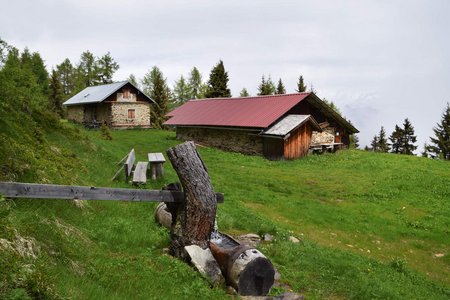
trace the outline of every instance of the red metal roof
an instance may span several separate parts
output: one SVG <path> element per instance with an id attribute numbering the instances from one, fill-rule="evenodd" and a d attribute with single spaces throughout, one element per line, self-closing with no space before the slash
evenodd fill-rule
<path id="1" fill-rule="evenodd" d="M 204 126 L 218 126 L 266 128 L 282 116 L 298 103 L 307 97 L 311 93 L 297 93 L 295 94 L 290 94 L 236 98 L 218 98 L 198 100 L 191 100 L 167 114 L 170 119 L 164 123 L 165 125 Z"/>

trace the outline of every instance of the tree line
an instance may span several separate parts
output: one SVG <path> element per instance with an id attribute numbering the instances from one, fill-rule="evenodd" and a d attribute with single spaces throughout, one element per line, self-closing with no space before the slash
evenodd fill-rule
<path id="1" fill-rule="evenodd" d="M 67 57 L 48 73 L 43 60 L 38 52 L 31 52 L 26 47 L 22 52 L 0 39 L 0 65 L 1 97 L 0 108 L 7 110 L 18 108 L 31 114 L 35 111 L 51 111 L 64 118 L 63 102 L 80 91 L 89 86 L 112 83 L 114 74 L 120 67 L 109 52 L 100 56 L 96 56 L 88 50 L 81 54 L 78 62 L 72 63 Z M 162 71 L 156 66 L 152 67 L 146 75 L 139 81 L 132 73 L 128 80 L 141 89 L 156 102 L 152 114 L 153 126 L 160 129 L 164 120 L 164 116 L 173 108 L 191 99 L 226 97 L 231 97 L 231 92 L 228 86 L 229 76 L 221 59 L 211 70 L 208 80 L 204 83 L 201 72 L 194 66 L 187 76 L 180 76 L 171 90 Z M 394 130 L 388 138 L 383 126 L 378 134 L 374 136 L 370 148 L 366 146 L 366 150 L 412 155 L 417 148 L 414 128 L 409 120 L 405 119 L 401 127 L 396 125 Z M 441 120 L 433 129 L 435 136 L 430 138 L 430 143 L 425 144 L 422 156 L 450 160 L 450 108 L 448 103 Z M 284 84 L 280 78 L 275 85 L 270 76 L 263 75 L 260 82 L 257 95 L 273 95 L 287 93 Z M 298 79 L 296 92 L 305 92 L 307 87 L 301 74 Z M 351 136 L 351 143 L 356 149 L 359 145 L 358 136 Z M 337 112 L 341 112 L 333 102 L 322 99 Z M 251 96 L 244 87 L 240 93 L 241 97 Z M 312 85 L 309 90 L 314 92 Z"/>
<path id="2" fill-rule="evenodd" d="M 392 133 L 388 137 L 384 127 L 382 125 L 378 134 L 373 137 L 370 147 L 366 146 L 365 150 L 369 151 L 410 155 L 414 155 L 414 151 L 418 148 L 416 144 L 417 140 L 415 133 L 414 128 L 407 117 L 403 122 L 402 126 L 396 125 Z M 450 106 L 448 102 L 440 120 L 433 129 L 434 137 L 430 137 L 430 143 L 425 143 L 423 153 L 422 151 L 421 156 L 425 157 L 442 159 L 446 160 L 450 160 Z"/>

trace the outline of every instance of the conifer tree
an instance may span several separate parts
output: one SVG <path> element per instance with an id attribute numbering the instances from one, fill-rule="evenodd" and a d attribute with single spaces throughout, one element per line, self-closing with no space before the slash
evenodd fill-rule
<path id="1" fill-rule="evenodd" d="M 11 46 L 8 45 L 8 43 L 0 38 L 0 68 L 1 68 L 6 60 L 9 50 L 10 52 Z"/>
<path id="2" fill-rule="evenodd" d="M 429 153 L 428 151 L 429 145 L 427 145 L 426 141 L 424 144 L 423 151 L 421 152 L 421 156 L 427 158 L 429 157 Z"/>
<path id="3" fill-rule="evenodd" d="M 241 90 L 240 95 L 240 97 L 248 97 L 250 96 L 246 88 L 245 87 Z"/>
<path id="4" fill-rule="evenodd" d="M 385 131 L 383 126 L 381 126 L 380 132 L 376 135 L 373 137 L 371 145 L 372 147 L 372 151 L 377 152 L 388 152 L 389 150 L 389 145 L 387 141 L 386 135 L 386 131 Z"/>
<path id="5" fill-rule="evenodd" d="M 77 71 L 79 76 L 79 80 L 78 84 L 83 86 L 83 88 L 96 85 L 100 82 L 99 77 L 99 68 L 95 58 L 93 54 L 88 50 L 81 54 L 80 59 L 79 66 L 78 64 Z"/>
<path id="6" fill-rule="evenodd" d="M 1 97 L 0 108 L 5 109 L 13 109 L 20 110 L 30 115 L 31 115 L 33 111 L 41 111 L 47 107 L 48 99 L 43 93 L 43 88 L 38 81 L 36 74 L 34 74 L 31 64 L 31 55 L 28 50 L 22 56 L 17 48 L 12 47 L 9 51 L 6 59 L 0 71 L 2 75 L 0 79 L 3 87 L 0 91 Z"/>
<path id="7" fill-rule="evenodd" d="M 374 152 L 378 152 L 378 137 L 379 136 L 375 135 L 372 140 L 371 143 L 371 150 Z"/>
<path id="8" fill-rule="evenodd" d="M 165 116 L 168 112 L 168 108 L 170 97 L 170 90 L 167 84 L 166 79 L 160 69 L 155 65 L 144 77 L 142 82 L 144 91 L 149 97 L 155 101 L 155 103 L 151 110 L 152 119 L 152 123 L 155 128 L 162 128 L 162 125 L 165 120 Z"/>
<path id="9" fill-rule="evenodd" d="M 281 79 L 282 78 L 280 78 L 277 84 L 277 86 L 275 94 L 286 94 L 286 90 L 284 85 Z"/>
<path id="10" fill-rule="evenodd" d="M 329 107 L 339 114 L 342 115 L 342 114 L 340 110 L 337 106 L 333 101 L 329 101 L 325 98 L 323 98 L 322 101 L 326 103 Z"/>
<path id="11" fill-rule="evenodd" d="M 270 74 L 269 76 L 267 80 L 266 80 L 264 75 L 262 75 L 262 79 L 260 84 L 258 87 L 258 94 L 259 96 L 266 95 L 271 95 L 275 94 L 276 90 L 276 88 L 272 80 L 271 79 Z"/>
<path id="12" fill-rule="evenodd" d="M 64 101 L 65 97 L 62 84 L 61 84 L 60 80 L 60 76 L 57 71 L 53 69 L 50 77 L 49 90 L 49 103 L 50 109 L 56 113 L 61 117 L 65 116 L 64 115 L 64 111 L 62 105 Z"/>
<path id="13" fill-rule="evenodd" d="M 440 123 L 437 123 L 436 127 L 433 128 L 433 131 L 436 137 L 430 137 L 432 144 L 427 147 L 427 149 L 433 157 L 434 157 L 446 160 L 450 160 L 450 106 L 448 102 L 447 106 L 442 116 Z"/>
<path id="14" fill-rule="evenodd" d="M 202 83 L 199 88 L 198 90 L 198 94 L 196 99 L 202 99 L 207 98 L 206 96 L 208 89 L 208 85 L 206 83 Z"/>
<path id="15" fill-rule="evenodd" d="M 359 144 L 359 138 L 357 134 L 352 134 L 351 136 L 350 134 L 349 140 L 350 138 L 349 144 L 349 148 L 356 149 L 358 149 L 360 145 Z"/>
<path id="16" fill-rule="evenodd" d="M 128 81 L 135 86 L 135 87 L 140 88 L 140 86 L 135 75 L 134 74 L 130 74 L 128 78 Z"/>
<path id="17" fill-rule="evenodd" d="M 388 143 L 385 130 L 383 126 L 382 126 L 380 130 L 379 134 L 377 138 L 377 151 L 380 152 L 389 152 L 390 148 L 390 147 Z"/>
<path id="18" fill-rule="evenodd" d="M 113 83 L 112 79 L 114 74 L 119 68 L 119 66 L 111 56 L 109 51 L 106 54 L 99 58 L 96 62 L 97 69 L 98 73 L 98 79 L 99 83 L 104 84 Z"/>
<path id="19" fill-rule="evenodd" d="M 182 104 L 191 99 L 191 97 L 192 93 L 189 85 L 182 75 L 178 78 L 180 79 L 176 81 L 174 86 L 173 89 L 174 102 L 177 106 L 178 105 Z"/>
<path id="20" fill-rule="evenodd" d="M 206 93 L 206 98 L 227 97 L 231 97 L 231 93 L 228 87 L 228 80 L 229 82 L 228 74 L 225 70 L 224 65 L 221 59 L 213 68 L 211 71 L 208 82 L 208 87 Z"/>
<path id="21" fill-rule="evenodd" d="M 193 68 L 190 72 L 188 77 L 187 82 L 190 92 L 190 94 L 189 98 L 192 99 L 198 99 L 203 97 L 204 95 L 200 98 L 201 92 L 200 94 L 203 83 L 202 82 L 202 76 L 198 69 L 194 66 Z"/>
<path id="22" fill-rule="evenodd" d="M 300 93 L 301 92 L 305 92 L 306 90 L 306 84 L 305 86 L 303 76 L 300 75 L 297 83 L 297 89 L 296 91 Z"/>
<path id="23" fill-rule="evenodd" d="M 75 86 L 76 76 L 74 68 L 72 64 L 68 58 L 66 58 L 61 64 L 57 65 L 56 70 L 59 75 L 59 80 L 63 88 L 63 91 L 64 95 L 68 96 L 76 93 Z"/>
<path id="24" fill-rule="evenodd" d="M 410 155 L 414 155 L 413 151 L 414 151 L 418 148 L 415 144 L 417 140 L 415 135 L 414 134 L 414 129 L 408 118 L 406 118 L 403 124 L 403 135 L 401 147 L 401 153 L 403 154 Z"/>
<path id="25" fill-rule="evenodd" d="M 34 74 L 35 74 L 38 85 L 42 87 L 42 91 L 46 96 L 48 93 L 49 79 L 49 75 L 45 66 L 44 62 L 39 53 L 35 52 L 31 54 L 31 67 Z"/>
<path id="26" fill-rule="evenodd" d="M 402 140 L 404 133 L 403 134 L 403 129 L 401 128 L 397 125 L 395 125 L 395 129 L 394 130 L 390 136 L 389 139 L 391 142 L 391 152 L 394 153 L 398 154 L 402 152 Z"/>

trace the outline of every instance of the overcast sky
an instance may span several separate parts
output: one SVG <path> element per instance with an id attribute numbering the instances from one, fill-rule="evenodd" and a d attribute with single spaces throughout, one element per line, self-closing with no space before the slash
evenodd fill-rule
<path id="1" fill-rule="evenodd" d="M 62 62 L 66 57 L 76 64 L 82 51 L 89 50 L 99 57 L 109 51 L 120 66 L 114 80 L 124 80 L 132 73 L 141 79 L 152 66 L 158 66 L 171 84 L 195 66 L 201 71 L 206 82 L 213 66 L 222 58 L 230 79 L 229 85 L 235 97 L 244 86 L 254 96 L 257 92 L 257 87 L 263 74 L 270 75 L 274 81 L 282 78 L 288 92 L 294 92 L 299 74 L 303 75 L 308 86 L 313 85 L 319 97 L 333 101 L 361 132 L 359 136 L 362 147 L 367 144 L 383 125 L 389 135 L 397 124 L 401 125 L 405 118 L 409 118 L 415 128 L 420 149 L 432 134 L 432 128 L 439 121 L 446 105 L 450 100 L 450 0 L 408 1 L 255 1 L 176 1 L 60 0 L 10 1 L 0 0 L 2 11 L 0 21 L 0 38 L 22 50 L 25 46 L 40 53 L 49 69 Z"/>

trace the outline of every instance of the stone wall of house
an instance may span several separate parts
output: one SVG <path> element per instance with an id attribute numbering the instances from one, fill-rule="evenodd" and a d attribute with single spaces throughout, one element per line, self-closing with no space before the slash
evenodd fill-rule
<path id="1" fill-rule="evenodd" d="M 313 146 L 315 145 L 330 144 L 334 143 L 335 139 L 335 128 L 331 127 L 326 127 L 328 128 L 324 128 L 322 132 L 313 131 L 312 135 L 311 144 Z"/>
<path id="2" fill-rule="evenodd" d="M 239 130 L 206 128 L 184 127 L 177 127 L 177 139 L 184 140 L 192 140 L 196 142 L 229 151 L 253 155 L 262 155 L 263 151 L 263 141 L 261 137 L 254 135 L 250 135 L 248 131 Z"/>
<path id="3" fill-rule="evenodd" d="M 150 127 L 150 103 L 144 102 L 111 102 L 111 127 L 128 127 L 133 126 L 146 127 Z M 134 118 L 129 118 L 128 110 L 134 110 Z"/>
<path id="4" fill-rule="evenodd" d="M 75 106 L 68 106 L 67 109 L 67 119 L 78 123 L 82 123 L 84 119 L 84 107 L 81 105 L 77 105 Z"/>

